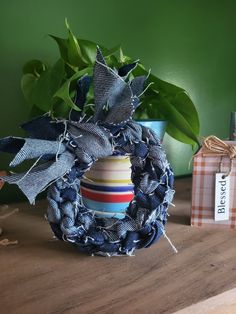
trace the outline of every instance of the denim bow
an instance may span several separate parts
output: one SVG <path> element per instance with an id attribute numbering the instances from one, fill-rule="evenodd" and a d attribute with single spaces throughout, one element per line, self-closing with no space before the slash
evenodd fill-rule
<path id="1" fill-rule="evenodd" d="M 66 122 L 66 126 L 67 130 L 66 135 L 61 137 L 61 139 L 54 141 L 28 138 L 24 139 L 12 137 L 8 137 L 0 140 L 0 150 L 7 152 L 18 151 L 15 157 L 9 165 L 15 167 L 27 159 L 33 159 L 37 158 L 36 162 L 28 171 L 24 173 L 1 177 L 1 179 L 11 184 L 16 184 L 26 196 L 31 204 L 35 202 L 36 196 L 56 180 L 62 177 L 74 166 L 76 158 L 85 164 L 84 172 L 90 167 L 95 160 L 112 154 L 112 146 L 109 140 L 110 134 L 103 128 L 91 123 Z M 37 163 L 41 160 L 47 161 L 37 165 Z"/>
<path id="2" fill-rule="evenodd" d="M 13 167 L 28 159 L 37 159 L 36 164 L 27 172 L 20 174 L 14 174 L 10 176 L 1 177 L 1 179 L 11 184 L 17 184 L 30 201 L 30 203 L 34 203 L 35 197 L 53 182 L 62 177 L 71 169 L 77 159 L 84 162 L 85 166 L 85 171 L 91 166 L 94 161 L 105 156 L 112 155 L 113 151 L 110 131 L 108 130 L 111 125 L 116 125 L 120 126 L 130 120 L 137 104 L 137 95 L 133 95 L 132 89 L 136 93 L 140 93 L 144 83 L 143 77 L 140 77 L 143 83 L 137 87 L 139 79 L 134 80 L 132 84 L 126 82 L 123 78 L 136 64 L 127 65 L 120 69 L 120 75 L 116 72 L 107 66 L 105 61 L 99 48 L 98 47 L 93 79 L 94 89 L 95 112 L 91 123 L 86 123 L 78 121 L 67 120 L 61 121 L 53 121 L 47 115 L 35 119 L 26 123 L 22 126 L 33 138 L 26 138 L 8 137 L 0 140 L 0 151 L 13 153 L 17 153 L 14 159 L 9 165 Z M 75 103 L 81 110 L 83 109 L 91 80 L 88 76 L 84 76 L 78 82 Z M 37 163 L 44 160 L 48 160 L 41 164 L 37 165 Z"/>

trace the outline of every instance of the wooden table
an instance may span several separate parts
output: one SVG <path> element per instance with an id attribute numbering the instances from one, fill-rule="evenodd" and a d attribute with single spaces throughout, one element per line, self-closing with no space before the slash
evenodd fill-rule
<path id="1" fill-rule="evenodd" d="M 92 257 L 81 253 L 67 243 L 59 241 L 53 239 L 51 231 L 43 216 L 46 206 L 46 201 L 39 201 L 34 208 L 25 203 L 9 206 L 12 209 L 19 206 L 19 212 L 6 220 L 0 221 L 5 233 L 1 236 L 13 240 L 18 240 L 19 244 L 6 247 L 0 247 L 0 314 L 21 314 L 90 313 L 171 313 L 230 289 L 236 287 L 236 231 L 231 231 L 190 227 L 190 201 L 191 181 L 188 177 L 176 180 L 176 187 L 175 208 L 170 208 L 170 216 L 167 228 L 167 233 L 179 251 L 176 255 L 164 237 L 150 248 L 137 251 L 135 257 L 119 257 L 107 258 L 96 256 Z"/>

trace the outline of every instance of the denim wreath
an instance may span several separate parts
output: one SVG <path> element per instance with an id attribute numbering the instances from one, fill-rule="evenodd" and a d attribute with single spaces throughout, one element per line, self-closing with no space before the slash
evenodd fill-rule
<path id="1" fill-rule="evenodd" d="M 79 247 L 81 251 L 108 256 L 117 255 L 130 255 L 137 249 L 148 247 L 165 234 L 165 225 L 167 218 L 167 209 L 173 198 L 173 172 L 167 160 L 158 138 L 152 130 L 143 126 L 132 120 L 132 116 L 139 103 L 139 98 L 143 91 L 146 77 L 142 76 L 134 78 L 131 82 L 127 80 L 128 74 L 135 67 L 136 63 L 126 65 L 118 70 L 109 68 L 106 63 L 98 47 L 93 77 L 86 75 L 78 80 L 75 104 L 81 111 L 72 110 L 68 120 L 59 120 L 53 119 L 48 115 L 44 115 L 22 125 L 22 128 L 28 132 L 29 138 L 6 137 L 0 140 L 0 151 L 16 154 L 15 158 L 11 161 L 10 166 L 15 166 L 28 159 L 37 159 L 28 172 L 1 177 L 1 179 L 11 184 L 16 184 L 26 196 L 31 204 L 35 203 L 35 199 L 38 194 L 46 189 L 48 202 L 47 218 L 56 237 L 62 240 L 70 242 Z M 131 178 L 134 185 L 134 199 L 129 203 L 124 219 L 96 217 L 91 209 L 84 207 L 80 193 L 80 180 L 98 158 L 117 154 L 130 156 L 132 173 Z M 95 109 L 93 116 L 89 118 L 81 114 L 85 104 L 90 85 L 93 80 Z"/>

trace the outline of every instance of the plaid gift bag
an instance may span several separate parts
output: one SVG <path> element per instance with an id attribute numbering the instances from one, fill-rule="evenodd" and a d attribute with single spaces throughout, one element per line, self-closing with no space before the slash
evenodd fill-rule
<path id="1" fill-rule="evenodd" d="M 191 224 L 193 226 L 208 226 L 221 227 L 233 229 L 236 229 L 236 142 L 224 142 L 213 136 L 209 136 L 203 143 L 202 147 L 194 157 L 193 168 L 192 195 Z M 215 187 L 216 173 L 223 173 L 228 178 L 229 184 L 229 216 L 227 220 L 215 221 Z"/>

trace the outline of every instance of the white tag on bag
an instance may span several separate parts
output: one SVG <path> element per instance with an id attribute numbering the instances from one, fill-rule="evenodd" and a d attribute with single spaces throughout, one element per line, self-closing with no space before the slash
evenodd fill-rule
<path id="1" fill-rule="evenodd" d="M 215 221 L 229 220 L 229 210 L 230 198 L 229 200 L 230 194 L 230 176 L 225 176 L 225 174 L 223 173 L 216 173 L 215 176 L 215 202 L 214 217 Z"/>

